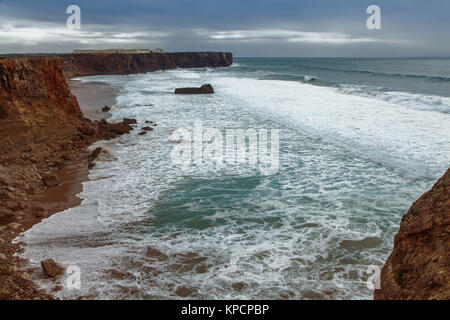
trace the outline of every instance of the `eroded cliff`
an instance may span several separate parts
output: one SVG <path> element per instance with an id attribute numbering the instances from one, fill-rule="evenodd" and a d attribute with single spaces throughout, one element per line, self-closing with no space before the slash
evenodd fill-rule
<path id="1" fill-rule="evenodd" d="M 7 55 L 11 58 L 27 58 L 31 57 L 53 59 L 58 59 L 62 61 L 64 75 L 68 78 L 83 76 L 104 75 L 120 75 L 141 73 L 145 73 L 154 71 L 181 68 L 227 67 L 233 63 L 233 56 L 231 53 L 219 52 L 177 52 L 175 53 L 121 54 L 57 54 L 21 55 Z"/>
<path id="2" fill-rule="evenodd" d="M 0 299 L 19 299 L 52 298 L 48 294 L 35 286 L 29 273 L 19 269 L 23 264 L 22 260 L 14 255 L 21 247 L 17 244 L 12 244 L 11 240 L 34 224 L 58 211 L 64 210 L 57 202 L 50 208 L 42 208 L 32 200 L 48 189 L 59 186 L 57 171 L 70 166 L 87 168 L 93 165 L 93 161 L 101 150 L 90 153 L 85 149 L 93 142 L 102 139 L 111 139 L 133 130 L 129 123 L 135 123 L 130 120 L 111 125 L 105 121 L 95 122 L 84 118 L 76 98 L 72 94 L 63 74 L 61 60 L 44 58 L 8 58 L 0 60 L 0 278 Z"/>
<path id="3" fill-rule="evenodd" d="M 393 251 L 386 263 L 381 274 L 381 289 L 375 291 L 374 297 L 378 300 L 395 299 L 450 299 L 450 173 L 450 168 L 439 181 L 431 189 L 415 202 L 403 218 L 399 231 L 395 238 Z"/>

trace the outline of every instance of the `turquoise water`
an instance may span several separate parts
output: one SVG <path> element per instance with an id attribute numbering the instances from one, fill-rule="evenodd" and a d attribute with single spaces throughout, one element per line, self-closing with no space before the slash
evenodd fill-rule
<path id="1" fill-rule="evenodd" d="M 350 59 L 237 59 L 231 68 L 178 70 L 126 76 L 101 76 L 82 78 L 83 82 L 104 82 L 116 87 L 120 92 L 111 118 L 136 117 L 140 128 L 150 119 L 158 124 L 147 136 L 138 136 L 139 130 L 116 140 L 96 143 L 107 151 L 99 159 L 80 195 L 84 200 L 82 205 L 53 216 L 26 233 L 22 239 L 28 243 L 25 255 L 35 264 L 45 257 L 51 257 L 67 265 L 78 265 L 82 271 L 82 287 L 78 290 L 64 289 L 59 295 L 65 299 L 85 295 L 97 298 L 177 299 L 176 289 L 186 285 L 195 291 L 189 298 L 223 299 L 371 299 L 373 291 L 366 286 L 368 265 L 382 266 L 392 249 L 393 240 L 402 216 L 414 200 L 430 188 L 450 165 L 450 105 L 448 95 L 449 60 Z M 180 127 L 193 133 L 195 123 L 201 121 L 204 128 L 215 128 L 225 135 L 227 129 L 280 130 L 279 153 L 279 168 L 274 174 L 264 175 L 257 164 L 204 163 L 181 166 L 173 163 L 171 153 L 179 143 L 172 136 Z M 210 82 L 217 92 L 213 95 L 195 96 L 173 95 L 174 87 L 197 86 Z M 110 276 L 110 269 L 128 273 L 121 280 Z M 43 279 L 42 286 L 52 286 Z"/>

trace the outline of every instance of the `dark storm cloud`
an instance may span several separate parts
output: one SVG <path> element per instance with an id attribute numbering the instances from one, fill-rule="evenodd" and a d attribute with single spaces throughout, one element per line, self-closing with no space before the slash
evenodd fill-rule
<path id="1" fill-rule="evenodd" d="M 155 0 L 107 1 L 103 0 L 77 1 L 48 0 L 39 2 L 28 0 L 0 1 L 0 51 L 70 51 L 75 48 L 110 47 L 162 47 L 172 50 L 222 50 L 233 51 L 236 55 L 256 56 L 450 56 L 449 28 L 450 0 L 392 0 L 376 1 L 354 0 L 241 0 L 215 1 L 193 0 L 187 1 L 177 0 L 167 1 Z M 80 31 L 67 30 L 65 26 L 67 5 L 78 4 L 82 11 L 82 27 Z M 368 30 L 366 26 L 366 8 L 371 4 L 380 5 L 382 12 L 382 30 Z"/>

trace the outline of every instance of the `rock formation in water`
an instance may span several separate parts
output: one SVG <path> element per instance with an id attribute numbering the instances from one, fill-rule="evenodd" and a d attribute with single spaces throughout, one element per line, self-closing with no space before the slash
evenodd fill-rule
<path id="1" fill-rule="evenodd" d="M 450 168 L 439 181 L 432 188 L 413 204 L 402 220 L 400 229 L 395 238 L 393 251 L 386 263 L 381 274 L 381 289 L 375 291 L 374 298 L 378 300 L 395 299 L 450 299 L 450 174 Z"/>
<path id="2" fill-rule="evenodd" d="M 58 59 L 62 62 L 64 75 L 68 78 L 84 76 L 103 75 L 121 75 L 143 73 L 180 68 L 228 67 L 233 63 L 233 56 L 231 53 L 217 52 L 181 52 L 177 53 L 154 53 L 132 54 L 112 54 L 108 53 L 102 54 L 66 54 L 14 55 L 6 55 L 6 57 L 13 58 L 26 58 L 35 57 L 51 59 Z"/>
<path id="3" fill-rule="evenodd" d="M 213 88 L 210 84 L 205 84 L 207 85 L 203 85 L 199 88 L 192 87 L 182 88 L 178 88 L 175 90 L 175 94 L 212 94 L 214 93 L 214 89 Z"/>

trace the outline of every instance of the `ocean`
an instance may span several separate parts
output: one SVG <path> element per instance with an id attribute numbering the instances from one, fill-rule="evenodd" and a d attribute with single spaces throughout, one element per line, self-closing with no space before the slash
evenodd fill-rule
<path id="1" fill-rule="evenodd" d="M 25 233 L 19 240 L 27 243 L 23 256 L 37 266 L 42 259 L 51 258 L 67 266 L 76 266 L 82 276 L 79 288 L 65 288 L 55 294 L 62 298 L 88 297 L 95 299 L 179 299 L 183 287 L 191 299 L 372 299 L 373 290 L 367 283 L 369 266 L 382 267 L 393 247 L 393 240 L 403 215 L 414 201 L 432 186 L 450 165 L 450 59 L 255 58 L 236 58 L 232 67 L 170 70 L 127 76 L 99 76 L 79 78 L 83 83 L 106 83 L 119 91 L 110 121 L 136 117 L 140 128 L 149 120 L 158 124 L 146 136 L 138 136 L 138 130 L 112 141 L 97 142 L 92 148 L 101 147 L 108 152 L 100 155 L 80 196 L 83 200 L 81 205 L 52 216 Z M 199 123 L 205 128 L 214 128 L 225 136 L 227 128 L 279 133 L 279 152 L 276 170 L 266 175 L 259 166 L 248 163 L 194 162 L 180 165 L 173 162 L 173 151 L 181 144 L 172 136 L 181 129 L 192 134 Z M 174 88 L 200 85 L 210 83 L 215 89 L 215 95 L 174 95 Z M 42 278 L 39 283 L 51 291 L 55 283 Z"/>

